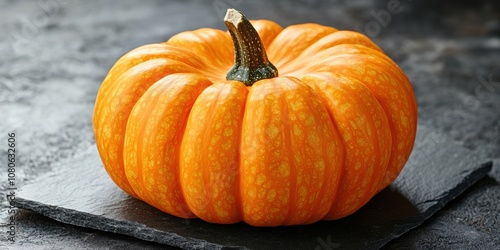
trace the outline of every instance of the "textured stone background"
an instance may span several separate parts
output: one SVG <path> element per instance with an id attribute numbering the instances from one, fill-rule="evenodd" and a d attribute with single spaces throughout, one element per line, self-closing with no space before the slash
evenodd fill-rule
<path id="1" fill-rule="evenodd" d="M 376 43 L 403 68 L 412 81 L 419 105 L 419 123 L 432 127 L 466 147 L 475 150 L 494 161 L 493 171 L 489 175 L 421 226 L 389 244 L 387 249 L 412 248 L 480 248 L 491 249 L 500 247 L 500 1 L 400 0 L 402 12 L 391 14 L 390 21 L 381 25 L 372 14 L 387 10 L 387 0 L 376 3 L 369 1 L 256 1 L 226 0 L 204 1 L 141 1 L 135 0 L 115 1 L 51 0 L 26 1 L 0 0 L 0 153 L 0 162 L 6 162 L 7 132 L 16 132 L 18 160 L 17 187 L 58 165 L 64 165 L 67 159 L 94 143 L 91 120 L 95 96 L 102 80 L 113 63 L 123 54 L 140 45 L 163 41 L 180 31 L 205 27 L 224 28 L 221 17 L 228 6 L 242 10 L 251 19 L 273 19 L 283 26 L 305 22 L 316 22 L 344 29 L 357 29 L 373 38 Z M 29 249 L 108 248 L 160 249 L 162 246 L 127 237 L 62 224 L 26 211 L 19 211 L 16 218 L 18 228 L 15 244 L 7 243 L 6 236 L 7 205 L 5 195 L 7 172 L 3 170 L 0 174 L 0 199 L 2 207 L 0 211 L 0 247 Z"/>

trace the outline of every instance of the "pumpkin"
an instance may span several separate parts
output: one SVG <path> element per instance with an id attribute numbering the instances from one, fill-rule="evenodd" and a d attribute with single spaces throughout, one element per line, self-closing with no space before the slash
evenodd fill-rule
<path id="1" fill-rule="evenodd" d="M 255 226 L 272 226 L 309 224 L 321 220 L 334 220 L 352 214 L 393 181 L 398 175 L 408 158 L 413 146 L 416 131 L 417 107 L 412 87 L 406 75 L 378 46 L 362 34 L 312 23 L 294 25 L 284 28 L 269 20 L 250 21 L 238 11 L 229 9 L 224 20 L 229 32 L 208 28 L 183 32 L 173 36 L 167 42 L 147 45 L 132 50 L 117 61 L 104 80 L 97 95 L 93 119 L 93 125 L 97 147 L 106 171 L 114 182 L 127 193 L 169 214 L 184 218 L 198 218 L 213 223 L 228 224 L 242 221 Z"/>

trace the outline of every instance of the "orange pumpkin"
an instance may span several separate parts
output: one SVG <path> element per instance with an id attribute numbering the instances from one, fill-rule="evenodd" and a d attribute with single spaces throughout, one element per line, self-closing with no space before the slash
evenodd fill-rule
<path id="1" fill-rule="evenodd" d="M 367 36 L 351 31 L 340 31 L 330 27 L 310 23 L 290 26 L 284 29 L 272 21 L 260 20 L 250 22 L 240 12 L 230 9 L 225 19 L 229 32 L 207 28 L 179 33 L 164 43 L 142 46 L 130 52 L 117 61 L 105 79 L 98 93 L 93 120 L 96 143 L 105 168 L 114 182 L 126 192 L 171 215 L 186 218 L 200 218 L 208 222 L 228 224 L 241 221 L 258 226 L 297 225 L 342 218 L 355 212 L 396 178 L 409 156 L 415 139 L 417 112 L 415 97 L 409 80 L 396 64 L 389 58 Z"/>

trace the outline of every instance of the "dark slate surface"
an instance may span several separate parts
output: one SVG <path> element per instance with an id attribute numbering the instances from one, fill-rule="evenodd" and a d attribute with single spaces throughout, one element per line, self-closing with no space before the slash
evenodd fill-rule
<path id="1" fill-rule="evenodd" d="M 313 21 L 345 29 L 358 29 L 368 35 L 402 67 L 413 83 L 419 107 L 419 122 L 487 159 L 493 159 L 494 165 L 489 175 L 442 209 L 419 227 L 391 242 L 386 249 L 461 249 L 465 248 L 498 249 L 500 244 L 500 69 L 500 2 L 494 0 L 460 1 L 417 1 L 401 0 L 402 12 L 391 14 L 390 21 L 369 32 L 365 29 L 376 22 L 374 15 L 388 9 L 386 1 L 302 0 L 298 1 L 249 1 L 229 0 L 199 1 L 149 1 L 125 0 L 118 2 L 102 1 L 61 0 L 27 1 L 2 0 L 0 4 L 0 110 L 0 152 L 6 152 L 7 132 L 15 131 L 17 135 L 18 164 L 16 185 L 20 187 L 49 171 L 65 164 L 71 158 L 89 148 L 94 142 L 91 126 L 91 115 L 97 89 L 108 70 L 121 55 L 140 45 L 162 41 L 183 30 L 204 27 L 224 28 L 221 19 L 227 5 L 243 10 L 250 18 L 270 18 L 284 25 Z M 6 172 L 0 174 L 0 247 L 32 249 L 104 248 L 111 249 L 162 249 L 163 246 L 99 231 L 63 224 L 20 209 L 15 218 L 17 228 L 15 245 L 8 244 L 5 232 L 9 215 L 6 208 Z M 0 162 L 6 162 L 6 153 L 0 153 Z"/>
<path id="2" fill-rule="evenodd" d="M 491 168 L 491 162 L 479 165 L 480 161 L 471 151 L 453 144 L 440 135 L 425 127 L 419 127 L 414 152 L 398 179 L 355 214 L 339 221 L 317 223 L 312 225 L 270 228 L 255 228 L 242 223 L 234 225 L 216 225 L 197 220 L 182 219 L 167 215 L 143 202 L 126 195 L 106 175 L 95 146 L 79 154 L 62 166 L 34 180 L 32 184 L 26 185 L 19 192 L 16 202 L 18 207 L 36 212 L 65 223 L 133 236 L 141 239 L 188 249 L 220 249 L 224 246 L 254 249 L 315 249 L 328 248 L 363 249 L 378 249 L 391 240 L 419 225 L 447 203 L 488 173 Z"/>

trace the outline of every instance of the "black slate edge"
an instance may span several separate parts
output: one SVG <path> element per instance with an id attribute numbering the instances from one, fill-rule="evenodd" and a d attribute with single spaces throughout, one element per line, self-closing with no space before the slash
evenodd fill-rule
<path id="1" fill-rule="evenodd" d="M 85 213 L 71 209 L 48 205 L 21 198 L 16 198 L 15 205 L 19 208 L 32 211 L 61 222 L 84 227 L 120 234 L 132 236 L 140 239 L 187 249 L 249 249 L 242 246 L 225 246 L 194 238 L 184 237 L 174 233 L 169 233 L 149 228 L 142 224 L 133 222 L 117 221 L 100 217 L 89 213 Z M 473 170 L 466 176 L 464 181 L 451 189 L 451 192 L 446 193 L 442 198 L 425 201 L 426 202 L 436 202 L 427 211 L 417 216 L 410 217 L 406 221 L 411 221 L 403 227 L 396 225 L 393 233 L 379 240 L 374 241 L 371 246 L 365 246 L 369 249 L 378 249 L 392 240 L 417 227 L 452 200 L 458 196 L 469 187 L 487 175 L 492 168 L 492 161 L 481 164 L 479 168 Z M 147 232 L 144 234 L 131 234 L 126 228 L 132 226 L 138 231 Z M 83 217 L 90 217 L 97 218 L 96 223 L 84 223 L 89 220 Z M 53 216 L 54 210 L 59 214 L 57 218 Z M 151 235 L 151 237 L 146 237 L 143 235 Z"/>
<path id="2" fill-rule="evenodd" d="M 488 175 L 491 170 L 493 165 L 493 161 L 489 161 L 482 164 L 479 168 L 471 170 L 471 173 L 467 174 L 467 175 L 463 181 L 453 188 L 441 198 L 434 200 L 429 200 L 424 202 L 436 202 L 436 204 L 432 205 L 428 210 L 423 213 L 421 213 L 417 216 L 414 216 L 407 219 L 413 221 L 410 226 L 406 227 L 398 227 L 393 234 L 389 236 L 374 242 L 380 242 L 380 245 L 383 246 L 393 240 L 397 238 L 411 230 L 419 226 L 437 212 L 441 209 L 448 203 L 457 197 L 470 187 L 481 179 Z M 372 249 L 378 249 L 377 247 Z"/>
<path id="3" fill-rule="evenodd" d="M 483 178 L 491 171 L 493 163 L 492 160 L 479 165 L 481 166 L 476 169 L 471 170 L 471 173 L 468 173 L 464 180 L 454 187 L 448 192 L 438 199 L 425 201 L 426 202 L 437 202 L 424 212 L 419 214 L 420 215 L 410 217 L 404 220 L 410 223 L 405 223 L 404 227 L 398 225 L 394 227 L 394 232 L 387 236 L 378 240 L 374 240 L 371 246 L 366 246 L 366 249 L 372 249 L 374 250 L 379 249 L 384 246 L 391 241 L 416 228 L 445 206 L 446 204 L 457 197 L 461 194 L 467 189 L 478 181 Z"/>
<path id="4" fill-rule="evenodd" d="M 144 240 L 186 249 L 249 249 L 241 246 L 225 246 L 194 238 L 184 237 L 174 233 L 167 233 L 162 231 L 149 228 L 142 224 L 133 222 L 118 221 L 97 216 L 92 214 L 56 206 L 48 205 L 17 197 L 14 203 L 17 208 L 29 210 L 42 215 L 63 223 L 114 233 L 130 236 Z M 135 226 L 136 230 L 146 232 L 143 234 L 132 234 L 125 228 Z M 95 218 L 91 224 L 87 223 L 89 219 L 82 219 L 84 218 Z M 55 213 L 59 213 L 57 217 L 51 216 Z M 144 237 L 144 235 L 152 235 L 152 237 Z M 171 238 L 166 238 L 167 234 Z M 169 239 L 176 239 L 173 241 Z"/>

